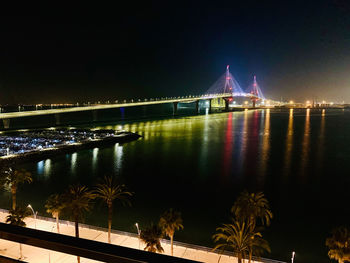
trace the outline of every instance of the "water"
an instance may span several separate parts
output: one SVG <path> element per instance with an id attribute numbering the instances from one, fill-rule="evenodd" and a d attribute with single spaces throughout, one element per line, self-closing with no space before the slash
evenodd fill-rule
<path id="1" fill-rule="evenodd" d="M 349 204 L 350 164 L 350 110 L 283 110 L 257 110 L 251 111 L 224 113 L 163 119 L 156 119 L 126 123 L 112 122 L 98 125 L 102 128 L 123 129 L 141 134 L 143 138 L 127 144 L 81 151 L 73 154 L 62 155 L 35 163 L 28 163 L 20 165 L 33 173 L 34 183 L 21 187 L 18 198 L 20 203 L 26 204 L 30 202 L 40 215 L 45 213 L 44 206 L 45 201 L 50 194 L 64 191 L 69 184 L 78 183 L 93 186 L 102 176 L 114 174 L 135 193 L 131 207 L 115 206 L 113 228 L 136 232 L 135 222 L 139 223 L 141 229 L 152 222 L 158 222 L 160 214 L 170 207 L 181 210 L 184 221 L 184 230 L 175 233 L 175 240 L 209 246 L 213 246 L 211 237 L 217 226 L 230 220 L 230 209 L 238 194 L 245 189 L 252 191 L 263 191 L 270 201 L 274 215 L 271 225 L 263 234 L 270 243 L 273 253 L 267 257 L 289 261 L 293 250 L 297 252 L 295 262 L 328 262 L 327 251 L 324 242 L 332 227 L 350 222 Z M 93 211 L 87 216 L 86 223 L 102 226 L 107 226 L 107 214 L 103 204 L 96 203 Z M 0 202 L 1 207 L 9 207 L 9 194 L 4 192 Z"/>

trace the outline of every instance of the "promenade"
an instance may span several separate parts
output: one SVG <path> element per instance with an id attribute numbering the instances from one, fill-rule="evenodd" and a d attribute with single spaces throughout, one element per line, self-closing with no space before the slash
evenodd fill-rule
<path id="1" fill-rule="evenodd" d="M 189 259 L 201 262 L 214 263 L 237 263 L 237 258 L 226 255 L 220 255 L 217 253 L 211 252 L 209 248 L 174 242 L 174 256 L 177 257 Z M 23 261 L 33 263 L 65 263 L 76 262 L 76 256 L 70 255 L 26 245 L 22 245 L 23 255 L 24 256 Z M 142 249 L 146 246 L 138 238 L 137 234 L 113 230 L 111 237 L 112 244 L 137 249 Z M 107 242 L 107 233 L 106 229 L 93 227 L 88 225 L 80 224 L 80 237 L 101 242 Z M 57 232 L 55 219 L 47 218 L 38 216 L 35 221 L 33 217 L 29 217 L 25 219 L 27 227 L 40 230 L 47 231 Z M 0 255 L 7 257 L 18 259 L 20 254 L 19 245 L 18 243 L 0 239 Z M 74 226 L 73 222 L 60 220 L 60 233 L 65 235 L 74 236 Z M 170 242 L 167 240 L 162 240 L 161 244 L 164 249 L 164 254 L 170 255 Z M 7 214 L 7 210 L 0 210 L 0 221 L 5 222 Z M 82 258 L 80 262 L 84 263 L 101 262 Z M 280 263 L 280 262 L 271 260 L 265 261 L 263 262 Z M 252 261 L 252 263 L 257 263 L 261 261 Z"/>

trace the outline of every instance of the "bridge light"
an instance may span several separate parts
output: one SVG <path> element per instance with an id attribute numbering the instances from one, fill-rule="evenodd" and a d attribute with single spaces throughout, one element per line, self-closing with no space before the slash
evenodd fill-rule
<path id="1" fill-rule="evenodd" d="M 289 104 L 294 104 L 294 102 L 295 101 L 291 100 L 290 99 Z"/>
<path id="2" fill-rule="evenodd" d="M 248 101 L 245 101 L 244 104 L 247 105 L 248 103 Z"/>

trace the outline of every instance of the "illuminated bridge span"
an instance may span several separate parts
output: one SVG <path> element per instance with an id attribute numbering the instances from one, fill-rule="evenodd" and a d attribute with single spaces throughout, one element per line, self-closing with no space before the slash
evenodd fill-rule
<path id="1" fill-rule="evenodd" d="M 44 115 L 54 115 L 56 120 L 56 125 L 60 125 L 60 118 L 58 114 L 87 111 L 92 111 L 94 116 L 94 121 L 96 121 L 96 111 L 98 110 L 119 108 L 128 107 L 143 106 L 160 104 L 173 103 L 173 109 L 174 115 L 177 111 L 178 103 L 195 103 L 197 113 L 199 109 L 199 101 L 205 100 L 209 102 L 209 111 L 211 111 L 213 99 L 223 99 L 225 103 L 225 109 L 229 111 L 229 104 L 232 99 L 236 97 L 242 97 L 249 98 L 252 102 L 254 107 L 257 100 L 266 100 L 256 82 L 256 78 L 254 77 L 253 87 L 256 87 L 252 91 L 244 92 L 229 70 L 229 66 L 227 66 L 225 74 L 216 81 L 204 95 L 196 96 L 187 96 L 167 98 L 146 99 L 142 101 L 140 100 L 120 103 L 104 104 L 97 104 L 85 106 L 80 106 L 68 108 L 49 109 L 28 111 L 11 112 L 7 113 L 1 113 L 0 118 L 3 122 L 3 127 L 6 129 L 10 128 L 10 119 L 19 118 Z"/>

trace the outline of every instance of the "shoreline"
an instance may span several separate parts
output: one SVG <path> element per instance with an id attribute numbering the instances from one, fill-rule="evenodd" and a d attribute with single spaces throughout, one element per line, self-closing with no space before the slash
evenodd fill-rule
<path id="1" fill-rule="evenodd" d="M 219 251 L 214 251 L 209 247 L 194 245 L 196 244 L 185 243 L 174 240 L 174 257 L 188 259 L 206 263 L 227 262 L 231 262 L 237 259 L 236 258 L 231 251 L 224 251 L 220 254 Z M 113 229 L 111 230 L 112 240 L 112 244 L 125 247 L 143 250 L 145 245 L 142 241 L 140 241 L 137 233 L 127 232 Z M 107 235 L 108 229 L 87 224 L 79 223 L 79 229 L 81 238 L 107 243 Z M 57 232 L 56 221 L 54 218 L 38 215 L 35 220 L 31 215 L 25 219 L 28 228 L 33 228 L 44 231 L 53 232 Z M 59 221 L 60 227 L 60 234 L 74 236 L 74 222 L 60 219 Z M 267 258 L 259 257 L 261 258 L 254 257 L 251 263 L 285 263 L 287 262 Z M 52 251 L 52 255 L 54 262 L 63 258 L 61 257 L 76 259 L 73 255 Z M 170 255 L 170 239 L 161 239 L 161 244 L 164 249 L 163 255 Z M 0 208 L 0 223 L 8 214 L 8 210 Z M 33 247 L 35 251 L 43 256 L 47 256 L 47 250 L 35 247 Z M 25 256 L 34 260 L 29 262 L 36 262 L 36 257 L 31 257 L 30 252 L 34 253 L 34 251 L 30 251 L 26 252 L 24 248 L 24 256 Z M 1 253 L 0 249 L 0 255 L 13 257 L 12 252 L 5 249 Z M 40 256 L 39 260 L 43 260 Z"/>
<path id="2" fill-rule="evenodd" d="M 5 166 L 9 164 L 16 164 L 28 161 L 38 161 L 52 157 L 60 154 L 64 154 L 73 153 L 80 150 L 89 149 L 97 147 L 102 147 L 117 143 L 122 144 L 137 140 L 142 136 L 136 133 L 128 132 L 121 132 L 114 136 L 111 136 L 101 139 L 85 140 L 77 143 L 61 145 L 54 147 L 41 150 L 37 150 L 24 153 L 5 156 L 0 157 L 0 166 Z"/>

